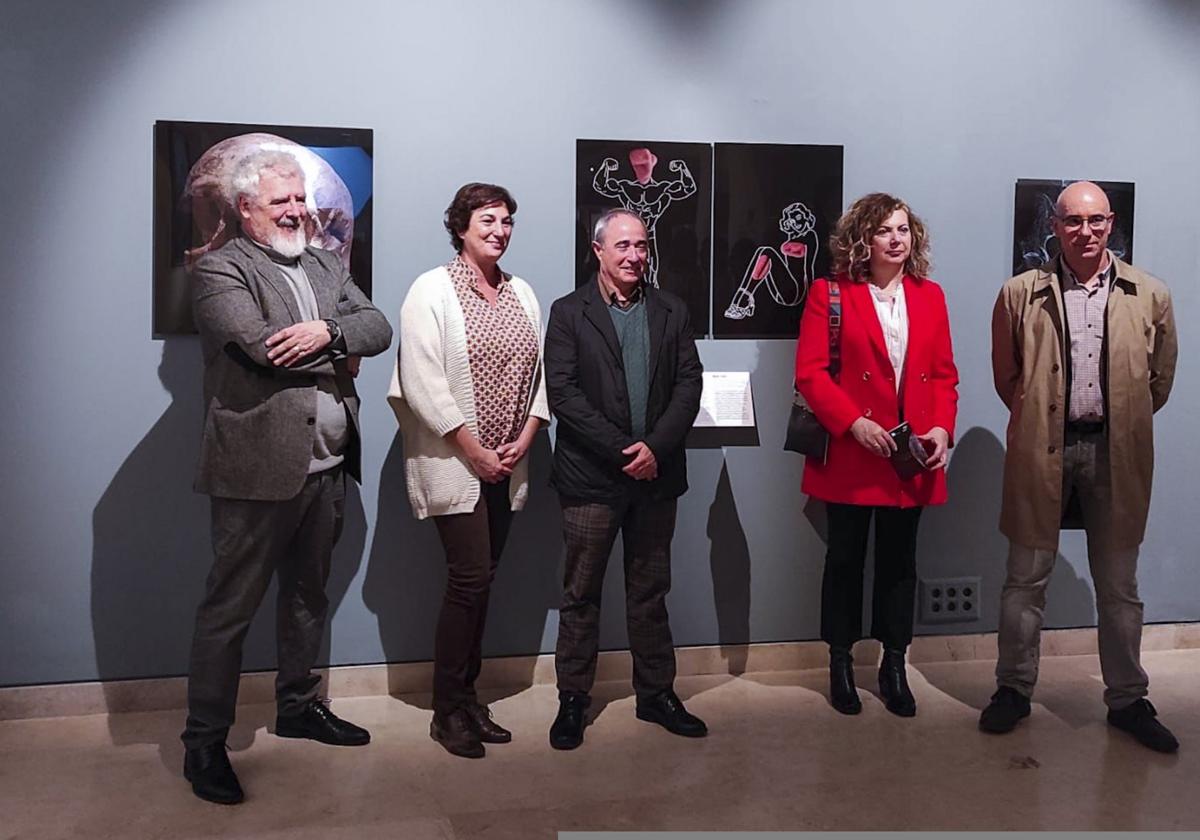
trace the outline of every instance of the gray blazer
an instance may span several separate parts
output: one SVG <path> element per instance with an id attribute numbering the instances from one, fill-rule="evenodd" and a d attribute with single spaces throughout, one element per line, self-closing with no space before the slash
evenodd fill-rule
<path id="1" fill-rule="evenodd" d="M 334 376 L 347 408 L 352 435 L 344 458 L 347 472 L 361 482 L 358 412 L 359 400 L 345 361 L 348 356 L 374 356 L 388 349 L 393 331 L 385 318 L 355 284 L 337 256 L 310 246 L 299 259 L 313 287 L 320 317 L 335 319 L 343 333 L 345 348 L 328 347 L 290 367 L 276 367 L 267 357 L 266 339 L 274 333 L 301 320 L 296 301 L 278 267 L 256 246 L 240 236 L 199 260 L 192 274 L 193 306 L 204 358 L 205 419 L 195 491 L 219 497 L 274 501 L 289 499 L 301 492 L 313 454 L 313 437 L 317 406 L 317 376 Z"/>

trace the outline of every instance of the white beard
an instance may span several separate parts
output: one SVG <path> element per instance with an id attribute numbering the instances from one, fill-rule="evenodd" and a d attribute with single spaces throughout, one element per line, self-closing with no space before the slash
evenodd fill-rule
<path id="1" fill-rule="evenodd" d="M 267 245 L 282 256 L 291 259 L 300 256 L 304 251 L 307 244 L 307 237 L 305 229 L 302 225 L 290 231 L 277 226 L 270 232 Z"/>

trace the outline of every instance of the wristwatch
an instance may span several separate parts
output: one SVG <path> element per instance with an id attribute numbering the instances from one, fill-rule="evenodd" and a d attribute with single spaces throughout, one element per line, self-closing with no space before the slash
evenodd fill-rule
<path id="1" fill-rule="evenodd" d="M 341 329 L 335 320 L 331 319 L 323 319 L 326 325 L 330 335 L 330 344 L 336 343 L 341 336 L 342 332 Z"/>

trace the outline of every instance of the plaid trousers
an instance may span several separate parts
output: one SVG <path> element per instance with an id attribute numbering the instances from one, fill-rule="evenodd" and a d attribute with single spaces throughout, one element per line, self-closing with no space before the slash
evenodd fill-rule
<path id="1" fill-rule="evenodd" d="M 676 501 L 629 499 L 615 503 L 594 503 L 563 500 L 563 517 L 566 552 L 563 599 L 560 610 L 556 660 L 557 683 L 561 694 L 588 694 L 594 682 L 599 644 L 599 625 L 603 580 L 618 530 L 622 533 L 624 553 L 627 631 L 633 662 L 633 686 L 638 699 L 647 699 L 672 688 L 676 672 L 675 654 L 665 599 L 670 588 L 670 548 L 676 521 Z"/>

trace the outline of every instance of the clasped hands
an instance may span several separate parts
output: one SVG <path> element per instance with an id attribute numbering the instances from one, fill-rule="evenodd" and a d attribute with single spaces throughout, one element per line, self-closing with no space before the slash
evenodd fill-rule
<path id="1" fill-rule="evenodd" d="M 265 343 L 268 349 L 267 357 L 277 367 L 291 367 L 304 358 L 325 349 L 332 340 L 328 326 L 324 320 L 311 320 L 297 323 L 280 330 L 266 339 Z M 347 367 L 351 376 L 357 377 L 361 363 L 361 357 L 352 356 L 347 358 Z"/>
<path id="2" fill-rule="evenodd" d="M 897 445 L 889 433 L 882 426 L 862 415 L 851 425 L 850 432 L 859 444 L 875 455 L 886 458 L 891 456 L 896 451 Z M 941 427 L 934 427 L 923 435 L 917 435 L 917 439 L 926 445 L 926 450 L 929 454 L 925 463 L 925 468 L 932 471 L 945 467 L 948 458 L 949 436 L 947 431 Z M 934 448 L 929 451 L 930 443 Z"/>
<path id="3" fill-rule="evenodd" d="M 648 445 L 643 441 L 639 441 L 622 450 L 622 454 L 628 456 L 634 456 L 632 460 L 621 469 L 625 474 L 636 480 L 652 480 L 658 477 L 656 457 Z"/>
<path id="4" fill-rule="evenodd" d="M 514 467 L 526 454 L 531 444 L 532 436 L 522 433 L 515 441 L 502 444 L 493 451 L 477 444 L 467 456 L 473 471 L 482 481 L 491 484 L 498 483 L 511 475 Z"/>

